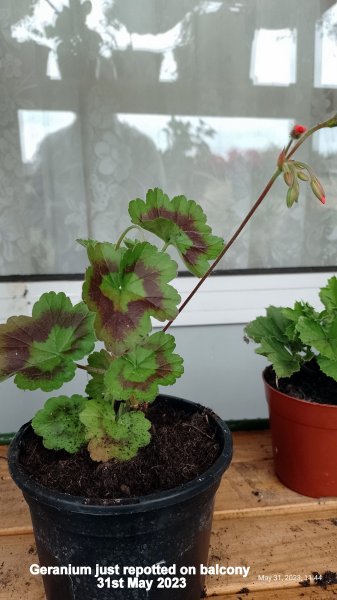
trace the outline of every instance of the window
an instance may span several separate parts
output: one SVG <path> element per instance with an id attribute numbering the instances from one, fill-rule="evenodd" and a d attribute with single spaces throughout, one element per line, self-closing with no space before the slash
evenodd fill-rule
<path id="1" fill-rule="evenodd" d="M 264 0 L 138 0 L 44 0 L 2 1 L 0 11 L 0 276 L 0 306 L 6 306 L 14 295 L 22 305 L 21 293 L 27 283 L 8 285 L 7 278 L 65 277 L 83 272 L 86 263 L 84 250 L 73 241 L 80 236 L 111 240 L 127 226 L 127 204 L 130 199 L 143 196 L 149 187 L 161 186 L 171 195 L 182 193 L 201 202 L 215 232 L 228 240 L 272 173 L 279 149 L 285 144 L 293 122 L 314 123 L 336 112 L 337 2 L 316 0 L 284 0 L 281 4 Z M 219 264 L 218 276 L 211 279 L 194 310 L 196 322 L 212 322 L 216 319 L 244 320 L 269 302 L 266 297 L 279 304 L 283 289 L 304 290 L 303 297 L 322 282 L 319 272 L 336 268 L 337 212 L 336 132 L 324 130 L 301 154 L 301 158 L 313 165 L 328 194 L 328 204 L 323 209 L 303 183 L 300 203 L 289 211 L 285 206 L 285 187 L 280 180 L 226 259 Z M 239 298 L 234 299 L 233 309 L 220 309 L 227 300 L 220 294 L 230 286 L 248 305 L 238 314 Z M 275 285 L 272 273 L 277 270 L 311 271 L 315 274 L 285 275 Z M 187 277 L 178 281 L 183 293 L 193 285 Z M 29 283 L 28 298 L 34 298 L 39 284 Z M 207 311 L 207 292 L 219 310 Z M 75 285 L 78 295 L 79 283 L 69 282 L 64 287 Z M 236 273 L 228 280 L 228 272 Z"/>

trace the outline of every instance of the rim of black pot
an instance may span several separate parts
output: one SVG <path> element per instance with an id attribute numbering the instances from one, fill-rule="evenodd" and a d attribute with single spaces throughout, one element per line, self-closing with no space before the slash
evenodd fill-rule
<path id="1" fill-rule="evenodd" d="M 174 488 L 143 496 L 134 497 L 129 499 L 116 499 L 113 504 L 108 505 L 85 503 L 84 497 L 72 495 L 48 488 L 35 481 L 25 470 L 19 461 L 22 439 L 26 431 L 31 426 L 30 422 L 23 425 L 11 442 L 8 453 L 8 465 L 11 476 L 23 493 L 42 503 L 60 510 L 61 506 L 68 511 L 76 513 L 113 515 L 122 514 L 129 514 L 135 512 L 146 512 L 175 504 L 192 498 L 198 494 L 203 493 L 217 481 L 230 465 L 233 451 L 231 434 L 227 424 L 210 409 L 209 417 L 215 422 L 218 441 L 222 446 L 222 451 L 212 466 L 199 476 L 188 482 Z M 206 409 L 203 405 L 174 396 L 160 394 L 157 398 L 163 401 L 177 404 L 182 402 L 191 412 L 195 412 Z"/>

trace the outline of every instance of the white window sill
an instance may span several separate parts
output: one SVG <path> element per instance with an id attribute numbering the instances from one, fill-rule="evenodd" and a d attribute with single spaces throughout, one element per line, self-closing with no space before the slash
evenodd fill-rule
<path id="1" fill-rule="evenodd" d="M 291 306 L 297 300 L 309 301 L 314 307 L 319 308 L 318 289 L 325 285 L 327 280 L 333 273 L 325 273 L 305 273 L 249 275 L 214 276 L 210 278 L 203 284 L 189 304 L 175 322 L 174 326 L 185 326 L 246 323 L 264 313 L 266 307 L 271 304 L 278 306 Z M 32 305 L 36 302 L 42 293 L 52 290 L 56 292 L 63 291 L 70 297 L 73 303 L 81 301 L 81 292 L 82 282 L 76 281 L 58 281 L 26 282 L 22 281 L 13 283 L 0 282 L 0 322 L 5 322 L 10 315 L 31 314 Z M 196 284 L 196 279 L 191 277 L 184 277 L 174 280 L 173 284 L 178 290 L 183 300 Z M 162 325 L 155 321 L 154 325 Z"/>

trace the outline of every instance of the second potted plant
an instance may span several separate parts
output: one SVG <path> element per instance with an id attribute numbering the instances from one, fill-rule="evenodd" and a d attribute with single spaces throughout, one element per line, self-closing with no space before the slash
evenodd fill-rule
<path id="1" fill-rule="evenodd" d="M 256 351 L 271 361 L 271 366 L 265 369 L 263 376 L 269 409 L 275 470 L 281 481 L 289 488 L 310 497 L 337 496 L 337 293 L 337 278 L 333 275 L 319 294 L 323 309 L 319 312 L 307 303 L 299 301 L 292 307 L 268 307 L 265 316 L 258 317 L 245 328 L 245 333 L 259 345 Z"/>

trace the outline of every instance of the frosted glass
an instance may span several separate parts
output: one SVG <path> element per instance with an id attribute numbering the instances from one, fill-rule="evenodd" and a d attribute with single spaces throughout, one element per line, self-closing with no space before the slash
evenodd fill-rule
<path id="1" fill-rule="evenodd" d="M 315 0 L 285 0 L 281 3 L 264 0 L 164 0 L 37 0 L 2 0 L 0 12 L 0 275 L 71 274 L 82 272 L 86 264 L 85 253 L 73 240 L 89 236 L 101 240 L 113 240 L 128 224 L 127 206 L 130 199 L 144 196 L 148 187 L 161 186 L 171 195 L 183 193 L 201 203 L 216 234 L 228 240 L 274 171 L 278 151 L 287 143 L 288 133 L 295 122 L 310 125 L 336 112 L 337 2 Z M 219 267 L 223 269 L 257 269 L 319 267 L 336 265 L 337 213 L 336 131 L 323 131 L 301 151 L 301 159 L 313 165 L 326 190 L 327 204 L 323 208 L 305 183 L 301 184 L 301 202 L 288 211 L 285 204 L 286 188 L 279 180 L 247 229 Z"/>

